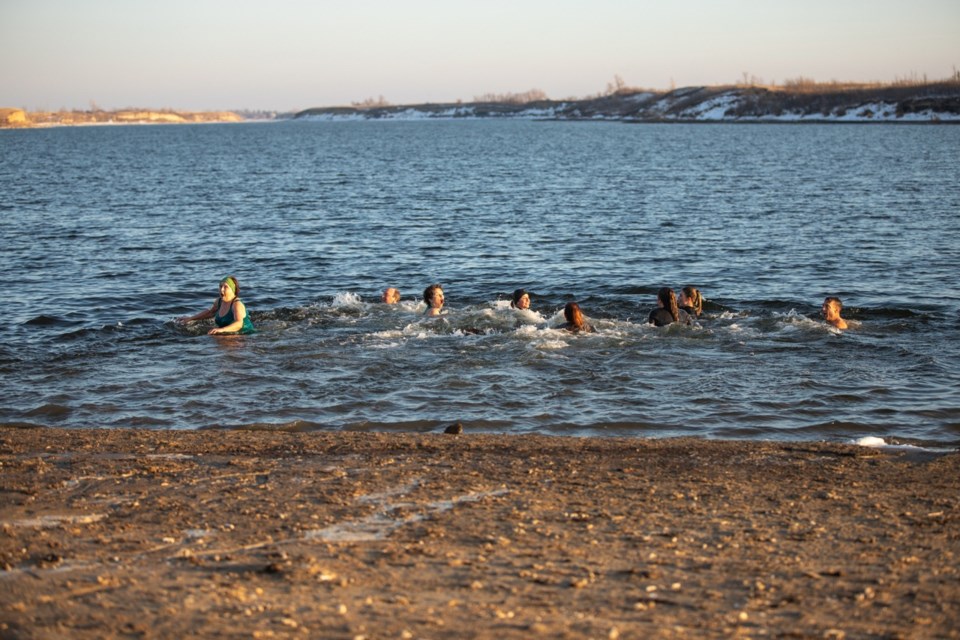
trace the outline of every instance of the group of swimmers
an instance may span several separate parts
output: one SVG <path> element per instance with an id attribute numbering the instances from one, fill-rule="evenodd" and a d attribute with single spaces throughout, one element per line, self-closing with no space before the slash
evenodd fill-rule
<path id="1" fill-rule="evenodd" d="M 701 315 L 703 306 L 703 297 L 695 287 L 687 286 L 682 288 L 679 301 L 672 288 L 664 287 L 659 290 L 657 296 L 657 307 L 650 314 L 647 322 L 659 327 L 675 323 L 690 324 Z"/>
<path id="2" fill-rule="evenodd" d="M 212 318 L 216 326 L 208 334 L 247 334 L 255 331 L 244 304 L 239 298 L 239 284 L 235 276 L 227 276 L 221 280 L 219 288 L 220 294 L 211 307 L 191 316 L 178 318 L 177 322 L 181 324 Z M 659 290 L 657 296 L 657 307 L 650 312 L 647 323 L 660 327 L 676 323 L 691 325 L 702 313 L 704 300 L 699 290 L 691 286 L 684 286 L 678 299 L 672 288 L 664 287 Z M 565 323 L 559 328 L 575 333 L 594 333 L 594 328 L 586 322 L 580 307 L 577 302 L 568 302 L 564 309 Z M 425 316 L 441 316 L 445 300 L 442 285 L 432 283 L 423 291 L 423 300 L 427 306 Z M 825 299 L 822 306 L 822 313 L 827 323 L 838 329 L 847 329 L 847 323 L 841 316 L 842 304 L 839 298 L 830 296 Z M 523 311 L 529 309 L 531 302 L 530 294 L 524 288 L 513 291 L 510 307 Z M 398 304 L 401 299 L 400 291 L 392 286 L 384 290 L 380 300 L 386 304 Z"/>

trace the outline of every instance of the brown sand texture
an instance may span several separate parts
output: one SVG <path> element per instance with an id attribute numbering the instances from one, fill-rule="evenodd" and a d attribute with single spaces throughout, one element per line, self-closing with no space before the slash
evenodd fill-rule
<path id="1" fill-rule="evenodd" d="M 338 433 L 28 429 L 0 428 L 0 638 L 767 638 L 960 638 L 960 455 L 815 443 L 574 438 L 525 435 Z"/>

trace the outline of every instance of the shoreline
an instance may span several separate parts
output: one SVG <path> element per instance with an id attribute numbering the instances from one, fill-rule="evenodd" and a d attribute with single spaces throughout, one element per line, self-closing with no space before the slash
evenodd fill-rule
<path id="1" fill-rule="evenodd" d="M 0 126 L 0 131 L 48 130 L 64 128 L 149 126 L 276 124 L 287 122 L 337 123 L 342 122 L 446 122 L 496 120 L 526 120 L 536 122 L 586 123 L 598 123 L 634 125 L 738 125 L 746 126 L 763 125 L 803 126 L 808 125 L 855 125 L 876 126 L 885 125 L 906 126 L 910 125 L 929 126 L 945 126 L 960 125 L 960 119 L 933 120 L 929 119 L 873 120 L 806 119 L 800 120 L 779 119 L 775 118 L 698 120 L 694 119 L 630 119 L 608 118 L 562 118 L 550 117 L 536 118 L 514 117 L 467 117 L 379 118 L 341 118 L 303 117 L 233 121 L 163 122 L 99 122 L 77 123 L 42 123 L 25 126 Z"/>
<path id="2" fill-rule="evenodd" d="M 399 434 L 342 432 L 74 430 L 0 427 L 0 525 L 0 637 L 437 637 L 728 637 L 734 635 L 833 638 L 960 637 L 960 454 L 810 442 L 776 442 L 469 434 Z"/>
<path id="3" fill-rule="evenodd" d="M 279 120 L 257 120 L 243 121 L 224 120 L 220 121 L 214 120 L 207 121 L 195 121 L 173 122 L 153 121 L 131 122 L 84 122 L 74 123 L 48 122 L 32 124 L 24 126 L 0 126 L 0 131 L 7 130 L 44 130 L 64 128 L 95 127 L 154 126 L 202 125 L 231 124 L 235 125 L 248 123 L 279 122 Z"/>

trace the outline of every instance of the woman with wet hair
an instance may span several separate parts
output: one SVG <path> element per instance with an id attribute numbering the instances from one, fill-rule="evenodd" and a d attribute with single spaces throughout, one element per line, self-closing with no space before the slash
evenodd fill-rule
<path id="1" fill-rule="evenodd" d="M 686 312 L 679 309 L 676 296 L 673 290 L 668 287 L 663 287 L 658 292 L 657 297 L 658 307 L 652 310 L 648 318 L 648 323 L 660 327 L 675 323 L 690 324 L 690 317 Z"/>
<path id="2" fill-rule="evenodd" d="M 685 286 L 681 291 L 678 303 L 680 310 L 684 311 L 694 318 L 698 318 L 701 315 L 703 306 L 703 299 L 699 290 L 691 286 Z"/>
<path id="3" fill-rule="evenodd" d="M 574 333 L 591 333 L 595 331 L 593 327 L 586 322 L 578 303 L 574 302 L 570 302 L 565 305 L 564 314 L 566 321 L 560 328 Z"/>
<path id="4" fill-rule="evenodd" d="M 254 333 L 255 329 L 243 303 L 239 297 L 240 286 L 235 276 L 227 276 L 221 280 L 219 288 L 220 295 L 210 308 L 188 317 L 182 317 L 177 319 L 178 324 L 187 324 L 199 320 L 213 318 L 216 326 L 208 332 L 209 335 L 228 334 L 245 334 Z"/>

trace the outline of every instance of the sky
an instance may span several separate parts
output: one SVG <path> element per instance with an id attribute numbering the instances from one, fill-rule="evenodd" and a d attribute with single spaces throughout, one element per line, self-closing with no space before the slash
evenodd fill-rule
<path id="1" fill-rule="evenodd" d="M 803 77 L 820 81 L 889 82 L 900 78 L 943 79 L 960 69 L 960 0 L 682 0 L 348 0 L 0 0 L 0 106 L 39 110 L 142 107 L 190 110 L 296 110 L 383 98 L 391 104 L 468 101 L 485 94 L 522 93 L 536 88 L 554 99 L 594 96 L 619 77 L 626 86 L 656 89 L 734 83 L 749 77 L 768 84 Z"/>

